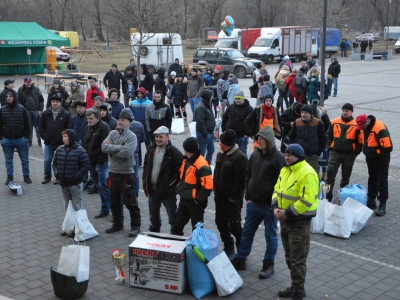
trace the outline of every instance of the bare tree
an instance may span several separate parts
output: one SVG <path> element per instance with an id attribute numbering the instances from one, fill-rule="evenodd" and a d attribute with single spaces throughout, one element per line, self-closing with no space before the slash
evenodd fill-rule
<path id="1" fill-rule="evenodd" d="M 252 10 L 256 17 L 257 22 L 257 26 L 264 27 L 271 27 L 275 24 L 275 20 L 277 16 L 278 13 L 283 9 L 282 5 L 282 1 L 272 0 L 253 0 L 252 6 L 253 4 Z"/>
<path id="2" fill-rule="evenodd" d="M 60 2 L 61 1 L 57 1 L 60 6 L 62 7 L 61 11 L 62 15 L 58 31 L 63 31 L 65 30 L 65 26 L 64 21 L 65 23 L 66 10 L 67 12 L 66 8 L 68 4 L 69 0 L 63 0 Z"/>
<path id="3" fill-rule="evenodd" d="M 218 22 L 222 22 L 221 18 L 222 10 L 223 7 L 226 1 L 227 0 L 199 0 L 199 5 L 202 9 L 204 13 L 203 15 L 207 20 L 207 15 L 208 17 L 208 27 L 209 27 L 213 28 L 217 26 Z"/>
<path id="4" fill-rule="evenodd" d="M 100 11 L 100 0 L 93 0 L 96 12 L 95 27 L 97 37 L 99 41 L 104 42 L 105 42 L 105 39 L 103 33 L 102 25 L 102 21 Z"/>

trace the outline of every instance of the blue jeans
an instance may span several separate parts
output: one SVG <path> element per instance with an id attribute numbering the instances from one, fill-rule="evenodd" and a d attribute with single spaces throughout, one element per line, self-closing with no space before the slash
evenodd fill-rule
<path id="1" fill-rule="evenodd" d="M 27 110 L 28 114 L 30 118 L 31 126 L 30 131 L 30 135 L 29 140 L 32 141 L 33 139 L 33 127 L 35 130 L 36 134 L 36 138 L 39 140 L 40 138 L 37 121 L 37 116 L 38 118 L 39 114 L 37 110 Z"/>
<path id="2" fill-rule="evenodd" d="M 45 145 L 44 158 L 44 174 L 50 176 L 51 176 L 52 172 L 51 171 L 51 166 L 54 155 L 54 153 L 58 147 L 59 146 Z"/>
<path id="3" fill-rule="evenodd" d="M 107 184 L 109 175 L 108 172 L 108 162 L 103 162 L 105 163 L 99 163 L 90 166 L 90 173 L 98 190 L 101 200 L 101 211 L 99 212 L 105 213 L 109 213 L 111 204 L 110 201 L 110 191 Z"/>
<path id="4" fill-rule="evenodd" d="M 135 189 L 137 198 L 139 195 L 139 175 L 138 171 L 139 165 L 139 157 L 135 157 L 135 164 L 134 169 L 136 180 L 136 184 Z"/>
<path id="5" fill-rule="evenodd" d="M 11 139 L 5 138 L 1 141 L 1 145 L 4 153 L 5 159 L 5 163 L 7 172 L 7 176 L 13 177 L 13 172 L 14 170 L 13 165 L 14 149 L 16 148 L 19 156 L 21 160 L 22 168 L 23 175 L 30 175 L 29 168 L 29 149 L 28 142 L 22 137 L 17 139 Z"/>
<path id="6" fill-rule="evenodd" d="M 212 156 L 214 152 L 214 133 L 209 133 L 205 138 L 200 132 L 196 132 L 196 138 L 199 144 L 199 147 L 201 151 L 201 155 L 205 157 L 206 160 L 211 166 Z"/>
<path id="7" fill-rule="evenodd" d="M 248 140 L 250 138 L 242 136 L 244 137 L 241 137 L 236 139 L 236 143 L 239 147 L 239 148 L 246 156 L 247 158 L 247 154 Z"/>
<path id="8" fill-rule="evenodd" d="M 277 220 L 274 215 L 272 210 L 268 206 L 264 205 L 260 205 L 253 202 L 249 202 L 246 206 L 246 215 L 245 222 L 243 228 L 242 238 L 239 247 L 238 251 L 234 257 L 237 258 L 247 259 L 248 255 L 250 254 L 255 234 L 258 228 L 262 221 L 264 221 L 265 233 L 266 246 L 266 250 L 264 255 L 264 259 L 268 259 L 274 262 L 278 247 Z"/>
<path id="9" fill-rule="evenodd" d="M 191 98 L 190 97 L 188 98 L 192 113 L 192 114 L 194 118 L 194 114 L 195 110 L 201 99 L 200 97 L 198 98 L 195 97 Z"/>
<path id="10" fill-rule="evenodd" d="M 282 111 L 284 110 L 283 105 L 283 100 L 285 101 L 286 107 L 287 109 L 289 106 L 289 104 L 287 96 L 287 90 L 286 92 L 282 92 L 279 88 L 278 91 L 279 94 L 278 101 L 276 108 L 279 110 L 280 107 Z"/>
<path id="11" fill-rule="evenodd" d="M 338 85 L 338 77 L 332 77 L 332 83 L 334 87 L 334 91 L 333 94 L 336 95 L 337 95 Z"/>

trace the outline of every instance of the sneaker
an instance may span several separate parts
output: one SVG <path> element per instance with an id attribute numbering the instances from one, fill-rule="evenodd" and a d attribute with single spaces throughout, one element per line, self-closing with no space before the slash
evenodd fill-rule
<path id="1" fill-rule="evenodd" d="M 375 210 L 375 215 L 378 216 L 384 216 L 386 213 L 386 203 L 383 203 L 381 201 L 377 210 Z"/>
<path id="2" fill-rule="evenodd" d="M 260 273 L 259 274 L 259 278 L 261 279 L 265 279 L 270 277 L 275 272 L 274 269 L 274 262 L 273 262 L 270 260 L 267 259 L 263 261 L 263 267 Z"/>
<path id="3" fill-rule="evenodd" d="M 139 227 L 132 227 L 130 233 L 129 232 L 128 237 L 135 237 L 141 232 Z"/>
<path id="4" fill-rule="evenodd" d="M 115 232 L 123 230 L 123 226 L 117 226 L 113 224 L 110 228 L 107 228 L 105 232 L 108 233 L 115 233 Z"/>
<path id="5" fill-rule="evenodd" d="M 31 180 L 29 175 L 24 175 L 23 178 L 24 178 L 24 182 L 28 184 L 31 184 L 32 182 L 32 180 Z"/>
<path id="6" fill-rule="evenodd" d="M 372 210 L 374 210 L 378 208 L 376 202 L 376 200 L 374 199 L 368 199 L 367 202 L 367 207 L 371 209 Z"/>
<path id="7" fill-rule="evenodd" d="M 293 295 L 293 291 L 292 287 L 289 287 L 285 289 L 278 292 L 278 297 L 283 298 L 291 298 Z M 302 291 L 302 296 L 303 298 L 306 297 L 306 293 L 304 289 Z"/>
<path id="8" fill-rule="evenodd" d="M 242 258 L 235 258 L 232 260 L 231 261 L 232 264 L 236 270 L 245 270 L 247 269 L 246 264 L 246 260 Z"/>
<path id="9" fill-rule="evenodd" d="M 6 179 L 5 185 L 8 185 L 12 180 L 13 182 L 13 176 L 7 176 L 7 181 Z"/>
<path id="10" fill-rule="evenodd" d="M 338 96 L 334 94 L 333 97 L 337 97 Z"/>
<path id="11" fill-rule="evenodd" d="M 45 175 L 43 180 L 42 183 L 42 184 L 46 184 L 50 182 L 51 180 L 51 176 L 49 175 Z"/>

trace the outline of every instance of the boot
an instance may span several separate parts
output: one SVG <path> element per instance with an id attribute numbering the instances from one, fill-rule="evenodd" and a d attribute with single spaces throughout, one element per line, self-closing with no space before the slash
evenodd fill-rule
<path id="1" fill-rule="evenodd" d="M 13 182 L 13 176 L 7 176 L 7 181 L 6 179 L 5 185 L 8 185 L 12 180 Z"/>
<path id="2" fill-rule="evenodd" d="M 263 267 L 260 273 L 259 272 L 259 277 L 260 279 L 264 279 L 269 278 L 273 273 L 274 275 L 274 262 L 268 259 L 267 259 L 263 261 Z"/>
<path id="3" fill-rule="evenodd" d="M 303 300 L 303 291 L 305 290 L 301 289 L 293 289 L 292 296 L 292 298 L 290 299 L 295 300 Z"/>
<path id="4" fill-rule="evenodd" d="M 43 180 L 42 183 L 42 184 L 46 184 L 50 182 L 51 180 L 51 176 L 49 175 L 45 175 Z"/>
<path id="5" fill-rule="evenodd" d="M 246 260 L 242 258 L 235 258 L 232 260 L 231 261 L 232 264 L 236 270 L 244 270 L 248 269 L 246 267 Z"/>
<path id="6" fill-rule="evenodd" d="M 378 209 L 377 208 L 376 200 L 374 199 L 368 198 L 367 203 L 367 207 L 371 209 L 372 210 Z"/>
<path id="7" fill-rule="evenodd" d="M 375 215 L 378 216 L 384 216 L 386 213 L 386 203 L 384 202 L 380 202 L 379 206 L 377 210 L 375 210 Z"/>
<path id="8" fill-rule="evenodd" d="M 289 287 L 285 289 L 278 292 L 278 297 L 283 298 L 291 298 L 293 295 L 293 288 L 291 287 Z M 304 298 L 306 297 L 306 293 L 304 289 L 302 291 L 302 297 Z"/>
<path id="9" fill-rule="evenodd" d="M 28 184 L 31 184 L 32 182 L 32 181 L 29 175 L 24 175 L 23 178 L 24 178 L 24 182 Z"/>

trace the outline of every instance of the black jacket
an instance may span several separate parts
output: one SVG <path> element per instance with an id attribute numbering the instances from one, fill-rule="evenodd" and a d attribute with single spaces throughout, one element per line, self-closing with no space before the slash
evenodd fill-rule
<path id="1" fill-rule="evenodd" d="M 11 105 L 7 103 L 1 107 L 0 112 L 0 139 L 6 138 L 13 139 L 24 138 L 28 139 L 30 135 L 30 128 L 31 128 L 29 115 L 26 109 L 21 105 L 16 102 L 16 93 L 17 92 L 13 91 L 14 95 L 14 100 Z"/>
<path id="2" fill-rule="evenodd" d="M 168 75 L 170 75 L 172 71 L 175 71 L 176 73 L 176 75 L 181 74 L 183 74 L 182 66 L 180 64 L 176 64 L 174 63 L 170 65 L 168 71 Z"/>
<path id="3" fill-rule="evenodd" d="M 166 85 L 164 79 L 165 79 L 164 74 L 165 76 L 165 69 L 162 68 L 158 70 L 158 75 L 155 80 L 154 83 L 154 90 L 156 91 L 158 90 L 162 92 L 164 98 L 166 96 L 167 92 L 167 90 Z"/>
<path id="4" fill-rule="evenodd" d="M 212 107 L 202 99 L 195 109 L 194 118 L 195 123 L 196 121 L 196 131 L 199 132 L 205 137 L 214 131 L 216 125 Z"/>
<path id="5" fill-rule="evenodd" d="M 238 201 L 242 204 L 245 186 L 245 177 L 248 160 L 245 154 L 235 145 L 229 152 L 219 152 L 217 155 L 213 180 L 214 186 L 215 201 L 227 201 L 230 199 Z"/>
<path id="6" fill-rule="evenodd" d="M 94 165 L 98 163 L 103 163 L 108 161 L 108 154 L 102 152 L 101 147 L 102 143 L 108 136 L 110 131 L 110 127 L 103 121 L 99 120 L 99 122 L 93 126 L 87 126 L 85 132 L 85 148 L 89 156 L 90 164 Z"/>
<path id="7" fill-rule="evenodd" d="M 84 147 L 85 131 L 87 124 L 87 120 L 86 113 L 82 113 L 84 114 L 81 116 L 78 114 L 77 114 L 71 118 L 70 125 L 70 129 L 73 129 L 75 132 L 77 136 L 77 142 Z"/>
<path id="8" fill-rule="evenodd" d="M 330 64 L 329 68 L 328 69 L 328 75 L 330 74 L 331 76 L 335 78 L 339 77 L 339 75 L 341 71 L 341 67 L 339 63 L 336 59 L 337 58 L 331 58 L 334 59 L 334 62 Z"/>
<path id="9" fill-rule="evenodd" d="M 70 127 L 70 114 L 61 106 L 57 114 L 56 120 L 54 122 L 52 108 L 50 108 L 44 111 L 40 119 L 39 130 L 41 138 L 45 141 L 45 145 L 58 146 L 63 145 L 62 136 L 62 132 Z"/>
<path id="10" fill-rule="evenodd" d="M 147 152 L 145 157 L 143 175 L 142 179 L 143 183 L 143 188 L 147 197 L 149 196 L 149 192 L 156 199 L 165 199 L 168 197 L 174 196 L 177 194 L 176 187 L 179 182 L 180 176 L 179 170 L 182 164 L 183 156 L 181 152 L 174 146 L 173 146 L 169 140 L 166 146 L 166 150 L 164 156 L 161 166 L 159 176 L 157 180 L 157 189 L 153 190 L 151 186 L 151 171 L 152 173 L 154 155 L 157 145 L 151 145 L 147 148 Z"/>
<path id="11" fill-rule="evenodd" d="M 284 139 L 289 133 L 292 127 L 291 124 L 291 122 L 295 122 L 297 118 L 298 118 L 301 116 L 296 114 L 295 109 L 298 104 L 296 101 L 294 104 L 293 104 L 282 113 L 280 117 L 280 123 L 282 127 L 282 139 Z"/>
<path id="12" fill-rule="evenodd" d="M 66 103 L 66 99 L 70 96 L 69 95 L 64 86 L 59 86 L 58 90 L 57 88 L 56 90 L 52 85 L 49 90 L 48 95 L 46 106 L 46 110 L 47 109 L 51 106 L 51 99 L 53 95 L 57 94 L 61 95 L 62 102 L 62 106 L 65 110 L 69 111 L 68 110 Z"/>
<path id="13" fill-rule="evenodd" d="M 125 74 L 123 77 L 122 82 L 122 89 L 124 94 L 126 94 L 127 93 L 128 85 L 127 81 L 131 79 L 133 86 L 135 92 L 138 87 L 138 81 L 136 75 L 135 77 L 133 73 L 129 74 Z"/>
<path id="14" fill-rule="evenodd" d="M 115 71 L 117 72 L 113 73 L 112 70 L 109 70 L 105 75 L 103 79 L 104 86 L 107 88 L 108 87 L 109 89 L 114 88 L 118 90 L 119 91 L 121 87 L 121 81 L 123 80 L 123 76 L 121 72 L 117 70 Z"/>
<path id="15" fill-rule="evenodd" d="M 249 103 L 249 102 L 246 98 L 242 105 L 237 105 L 234 103 L 233 105 L 229 105 L 222 117 L 222 130 L 224 133 L 227 129 L 231 129 L 235 131 L 238 137 L 242 137 L 247 134 L 244 125 L 244 121 L 249 114 L 252 113 L 253 109 Z"/>
<path id="16" fill-rule="evenodd" d="M 306 155 L 311 155 L 310 156 L 315 154 L 319 156 L 325 148 L 326 142 L 326 136 L 324 126 L 322 122 L 317 118 L 312 117 L 308 122 L 302 121 L 300 117 L 295 121 L 291 130 L 289 136 L 290 143 L 296 143 L 302 146 Z"/>
<path id="17" fill-rule="evenodd" d="M 10 90 L 10 89 L 6 87 L 5 86 L 3 90 L 0 94 L 0 107 L 5 105 L 6 103 L 6 92 Z M 14 91 L 15 98 L 14 98 L 18 104 L 18 93 Z"/>
<path id="18" fill-rule="evenodd" d="M 187 103 L 187 83 L 178 84 L 176 83 L 173 87 L 173 88 L 170 95 L 169 94 L 170 99 L 173 99 L 173 103 L 176 105 L 182 105 L 185 103 Z"/>
<path id="19" fill-rule="evenodd" d="M 43 111 L 44 105 L 44 99 L 42 94 L 39 88 L 32 84 L 30 88 L 28 90 L 24 85 L 18 89 L 18 102 L 26 108 L 27 107 L 26 102 L 27 95 L 31 94 L 35 102 L 36 110 L 39 111 Z"/>
<path id="20" fill-rule="evenodd" d="M 154 84 L 155 84 L 154 80 L 153 73 L 147 70 L 147 66 L 148 65 L 144 64 L 139 65 L 142 67 L 143 71 L 142 75 L 140 76 L 144 79 L 141 79 L 139 87 L 141 87 L 145 88 L 146 91 L 149 92 L 153 91 Z"/>
<path id="21" fill-rule="evenodd" d="M 53 168 L 55 176 L 58 179 L 61 186 L 67 186 L 76 185 L 82 182 L 85 176 L 90 168 L 89 158 L 87 153 L 85 149 L 77 143 L 75 141 L 68 133 L 70 144 L 74 145 L 71 147 L 64 145 L 58 147 L 54 155 L 53 162 Z"/>

